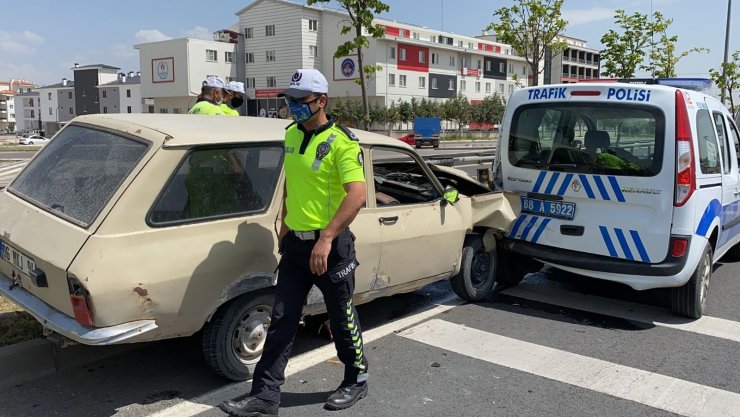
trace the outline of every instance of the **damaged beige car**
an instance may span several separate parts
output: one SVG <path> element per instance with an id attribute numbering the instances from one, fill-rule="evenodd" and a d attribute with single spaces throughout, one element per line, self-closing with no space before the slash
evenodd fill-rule
<path id="1" fill-rule="evenodd" d="M 248 378 L 261 353 L 272 307 L 272 288 L 279 257 L 276 228 L 281 206 L 284 120 L 261 118 L 221 118 L 143 114 L 137 115 L 95 115 L 78 117 L 57 134 L 0 196 L 0 293 L 30 311 L 57 340 L 93 345 L 141 342 L 191 335 L 201 330 L 206 361 L 220 374 L 235 381 Z M 356 275 L 355 302 L 362 303 L 380 297 L 414 290 L 435 281 L 451 278 L 456 293 L 468 300 L 479 300 L 491 293 L 497 264 L 496 239 L 516 217 L 504 195 L 490 191 L 457 170 L 426 165 L 410 146 L 391 138 L 357 130 L 364 152 L 369 201 L 353 223 L 360 265 Z M 312 291 L 306 302 L 305 314 L 322 313 L 320 293 Z"/>

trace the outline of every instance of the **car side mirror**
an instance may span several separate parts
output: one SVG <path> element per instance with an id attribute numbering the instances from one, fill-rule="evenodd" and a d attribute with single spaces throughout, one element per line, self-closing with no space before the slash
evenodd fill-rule
<path id="1" fill-rule="evenodd" d="M 452 204 L 456 203 L 459 199 L 459 194 L 458 190 L 451 186 L 447 186 L 444 191 L 443 197 L 443 201 L 447 203 Z"/>

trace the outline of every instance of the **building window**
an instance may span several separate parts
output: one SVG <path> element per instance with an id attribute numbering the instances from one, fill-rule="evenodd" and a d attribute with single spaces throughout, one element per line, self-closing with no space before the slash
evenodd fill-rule
<path id="1" fill-rule="evenodd" d="M 206 49 L 206 61 L 211 62 L 217 62 L 217 51 L 215 50 Z"/>
<path id="2" fill-rule="evenodd" d="M 419 38 L 419 33 L 417 32 L 412 32 L 412 38 L 416 40 L 420 39 Z"/>
<path id="3" fill-rule="evenodd" d="M 402 37 L 408 37 L 408 30 L 404 29 L 400 29 L 399 32 L 399 36 Z"/>
<path id="4" fill-rule="evenodd" d="M 436 78 L 431 78 L 431 89 L 438 89 L 438 79 Z"/>
<path id="5" fill-rule="evenodd" d="M 514 65 L 510 64 L 508 66 L 508 71 L 509 73 L 513 73 L 513 66 Z"/>
<path id="6" fill-rule="evenodd" d="M 71 99 L 69 100 L 73 99 L 73 92 L 69 91 L 71 92 L 68 92 L 68 99 Z"/>
<path id="7" fill-rule="evenodd" d="M 168 109 L 166 108 L 160 108 L 160 114 L 168 114 Z"/>
<path id="8" fill-rule="evenodd" d="M 418 84 L 420 89 L 422 89 L 426 88 L 426 78 L 422 76 L 423 77 L 419 77 L 419 82 Z"/>
<path id="9" fill-rule="evenodd" d="M 510 50 L 507 48 L 504 49 L 504 54 L 508 55 L 510 54 Z"/>
<path id="10" fill-rule="evenodd" d="M 48 99 L 51 100 L 52 98 L 52 93 L 50 93 L 52 92 L 48 93 Z"/>
<path id="11" fill-rule="evenodd" d="M 424 63 L 426 62 L 425 57 L 425 52 L 423 51 L 419 51 L 419 63 Z"/>
<path id="12" fill-rule="evenodd" d="M 225 80 L 226 83 L 233 82 L 231 81 L 235 81 L 237 80 L 233 77 L 226 77 Z"/>
<path id="13" fill-rule="evenodd" d="M 406 61 L 406 49 L 404 48 L 399 48 L 399 60 L 404 61 Z"/>
<path id="14" fill-rule="evenodd" d="M 255 88 L 255 82 L 256 82 L 254 77 L 252 77 L 246 79 L 246 88 Z"/>
<path id="15" fill-rule="evenodd" d="M 477 60 L 477 69 L 480 70 L 482 69 L 482 62 L 481 60 Z"/>
<path id="16" fill-rule="evenodd" d="M 431 63 L 434 64 L 439 64 L 439 54 L 435 53 L 432 53 L 431 56 Z"/>
<path id="17" fill-rule="evenodd" d="M 464 43 L 462 42 L 464 41 L 458 41 L 458 47 L 462 48 Z"/>
<path id="18" fill-rule="evenodd" d="M 309 45 L 309 57 L 313 58 L 317 58 L 318 54 L 318 49 L 316 45 Z"/>
<path id="19" fill-rule="evenodd" d="M 469 42 L 468 45 L 468 49 L 475 49 L 474 44 L 475 43 Z"/>
<path id="20" fill-rule="evenodd" d="M 389 76 L 388 81 L 390 86 L 395 86 L 396 84 L 395 78 L 395 74 L 389 74 Z"/>
<path id="21" fill-rule="evenodd" d="M 454 91 L 455 87 L 455 80 L 453 79 L 449 79 L 448 82 L 448 90 L 453 91 Z"/>
<path id="22" fill-rule="evenodd" d="M 485 71 L 489 72 L 492 71 L 492 61 L 486 61 L 485 64 Z"/>
<path id="23" fill-rule="evenodd" d="M 318 20 L 308 20 L 308 25 L 309 31 L 311 31 L 316 32 L 318 29 Z"/>
<path id="24" fill-rule="evenodd" d="M 514 89 L 514 85 L 512 84 L 510 84 L 509 87 L 509 95 L 513 94 Z"/>
<path id="25" fill-rule="evenodd" d="M 132 113 L 132 108 L 131 106 L 127 106 L 127 113 Z"/>
<path id="26" fill-rule="evenodd" d="M 390 59 L 395 60 L 396 58 L 396 51 L 395 47 L 390 47 Z"/>
<path id="27" fill-rule="evenodd" d="M 269 37 L 271 36 L 275 36 L 276 31 L 275 29 L 275 25 L 266 25 L 265 28 L 265 36 Z"/>
<path id="28" fill-rule="evenodd" d="M 105 107 L 104 105 L 103 110 L 103 114 L 107 114 L 108 112 L 108 107 Z"/>
<path id="29" fill-rule="evenodd" d="M 465 57 L 461 57 L 461 67 L 465 68 L 466 66 L 467 68 L 467 58 Z"/>
<path id="30" fill-rule="evenodd" d="M 479 82 L 475 82 L 475 91 L 476 93 L 480 93 L 481 89 L 481 83 Z"/>
<path id="31" fill-rule="evenodd" d="M 107 98 L 107 91 L 105 90 L 102 91 L 102 96 L 103 98 Z"/>
<path id="32" fill-rule="evenodd" d="M 491 83 L 487 82 L 486 84 L 485 91 L 487 94 L 491 93 Z"/>
<path id="33" fill-rule="evenodd" d="M 272 62 L 276 61 L 276 59 L 275 50 L 270 50 L 266 51 L 266 61 L 268 62 Z"/>
<path id="34" fill-rule="evenodd" d="M 499 72 L 501 73 L 505 73 L 506 71 L 506 64 L 504 63 L 500 63 L 499 66 Z"/>
<path id="35" fill-rule="evenodd" d="M 405 88 L 406 86 L 406 75 L 400 75 L 399 78 L 399 86 Z"/>
<path id="36" fill-rule="evenodd" d="M 277 85 L 275 76 L 268 76 L 267 79 L 267 87 L 276 87 Z"/>
<path id="37" fill-rule="evenodd" d="M 437 39 L 435 35 L 430 35 L 430 42 L 434 42 L 432 43 L 436 42 Z"/>
<path id="38" fill-rule="evenodd" d="M 454 56 L 450 56 L 449 65 L 450 67 L 454 67 L 455 65 L 455 58 Z"/>
<path id="39" fill-rule="evenodd" d="M 253 38 L 254 34 L 253 29 L 252 27 L 248 27 L 246 28 L 245 29 L 245 38 L 250 39 L 248 38 Z"/>
<path id="40" fill-rule="evenodd" d="M 466 90 L 466 82 L 463 80 L 461 80 L 460 83 L 460 91 L 463 92 Z"/>
<path id="41" fill-rule="evenodd" d="M 84 97 L 86 97 L 86 90 L 83 89 L 81 92 L 81 96 Z"/>
<path id="42" fill-rule="evenodd" d="M 500 84 L 498 84 L 498 92 L 502 94 L 503 94 L 504 90 L 504 84 L 502 83 Z"/>
<path id="43" fill-rule="evenodd" d="M 180 114 L 181 112 L 179 108 L 173 108 L 173 114 Z"/>
<path id="44" fill-rule="evenodd" d="M 225 54 L 224 59 L 226 63 L 233 63 L 233 52 L 225 52 Z"/>
<path id="45" fill-rule="evenodd" d="M 131 90 L 129 89 L 127 89 L 126 96 L 127 98 L 131 98 Z"/>
<path id="46" fill-rule="evenodd" d="M 70 115 L 74 114 L 74 110 L 73 107 L 70 107 L 69 109 L 69 113 Z"/>
<path id="47" fill-rule="evenodd" d="M 152 114 L 155 113 L 155 106 L 153 105 L 149 105 L 148 108 L 148 113 Z"/>
<path id="48" fill-rule="evenodd" d="M 527 71 L 526 66 L 522 66 L 522 75 L 526 75 L 527 72 L 525 71 Z"/>
<path id="49" fill-rule="evenodd" d="M 245 62 L 248 63 L 254 63 L 254 53 L 248 52 L 245 55 Z"/>
<path id="50" fill-rule="evenodd" d="M 53 114 L 53 109 L 50 107 L 49 106 L 48 111 L 49 115 L 52 116 Z"/>

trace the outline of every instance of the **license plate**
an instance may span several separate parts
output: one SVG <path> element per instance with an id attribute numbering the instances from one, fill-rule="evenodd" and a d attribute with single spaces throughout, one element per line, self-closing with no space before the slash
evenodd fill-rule
<path id="1" fill-rule="evenodd" d="M 567 220 L 573 220 L 576 208 L 576 204 L 571 202 L 551 201 L 542 200 L 525 197 L 522 197 L 522 213 L 530 214 Z"/>
<path id="2" fill-rule="evenodd" d="M 31 272 L 36 269 L 36 266 L 34 260 L 25 255 L 21 252 L 1 240 L 0 241 L 0 258 L 1 258 L 8 262 L 27 276 L 31 276 Z"/>

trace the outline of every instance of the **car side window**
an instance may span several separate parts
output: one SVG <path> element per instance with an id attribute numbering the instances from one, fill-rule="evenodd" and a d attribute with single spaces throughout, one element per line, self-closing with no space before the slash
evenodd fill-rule
<path id="1" fill-rule="evenodd" d="M 704 109 L 700 109 L 697 113 L 697 126 L 699 155 L 701 172 L 705 174 L 716 174 L 721 173 L 720 158 L 721 158 L 714 127 L 708 110 Z"/>
<path id="2" fill-rule="evenodd" d="M 740 168 L 740 135 L 737 128 L 734 123 L 729 123 L 731 133 L 730 137 L 731 136 L 733 141 L 735 152 L 736 157 L 738 161 L 738 165 Z"/>
<path id="3" fill-rule="evenodd" d="M 157 225 L 175 222 L 182 222 L 208 218 L 220 218 L 243 214 L 257 213 L 266 210 L 272 200 L 282 166 L 283 146 L 276 145 L 198 149 L 189 152 L 167 184 L 152 208 L 149 217 L 150 223 Z"/>
<path id="4" fill-rule="evenodd" d="M 715 111 L 712 115 L 714 119 L 716 131 L 721 152 L 723 165 L 723 173 L 727 174 L 730 172 L 731 166 L 729 151 L 729 139 L 726 128 L 723 114 Z"/>
<path id="5" fill-rule="evenodd" d="M 372 157 L 376 204 L 380 207 L 394 205 L 402 205 L 426 203 L 439 199 L 441 195 L 419 163 L 410 154 L 390 148 L 373 148 Z"/>

